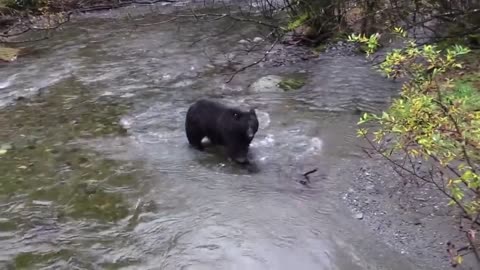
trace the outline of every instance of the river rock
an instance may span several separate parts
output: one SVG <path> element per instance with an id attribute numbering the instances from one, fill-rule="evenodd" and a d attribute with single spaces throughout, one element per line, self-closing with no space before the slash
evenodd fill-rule
<path id="1" fill-rule="evenodd" d="M 15 61 L 17 58 L 20 52 L 20 49 L 14 48 L 0 47 L 0 61 L 11 62 Z"/>
<path id="2" fill-rule="evenodd" d="M 354 219 L 355 218 L 359 220 L 363 219 L 364 216 L 363 213 L 358 213 L 354 215 Z"/>
<path id="3" fill-rule="evenodd" d="M 279 83 L 284 79 L 280 76 L 274 75 L 270 75 L 263 77 L 251 84 L 249 88 L 252 92 L 283 92 L 283 90 L 279 87 Z"/>
<path id="4" fill-rule="evenodd" d="M 53 202 L 49 201 L 34 200 L 33 199 L 32 204 L 39 206 L 49 206 L 53 204 L 51 203 Z"/>

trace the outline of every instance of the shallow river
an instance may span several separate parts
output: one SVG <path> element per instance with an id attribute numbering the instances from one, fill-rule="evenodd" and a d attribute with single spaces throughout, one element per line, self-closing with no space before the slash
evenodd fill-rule
<path id="1" fill-rule="evenodd" d="M 255 66 L 237 75 L 231 83 L 225 83 L 232 71 L 226 67 L 228 54 L 242 49 L 239 40 L 261 35 L 258 28 L 226 20 L 198 21 L 192 18 L 162 23 L 167 17 L 151 16 L 133 21 L 90 16 L 68 25 L 51 39 L 33 44 L 34 51 L 14 63 L 0 65 L 0 99 L 4 107 L 0 120 L 4 129 L 0 134 L 1 143 L 12 144 L 0 159 L 7 174 L 0 185 L 0 263 L 3 269 L 340 269 L 419 269 L 407 257 L 394 251 L 375 238 L 342 204 L 340 193 L 348 188 L 349 180 L 341 177 L 342 170 L 361 153 L 354 133 L 359 111 L 383 108 L 399 86 L 386 81 L 371 70 L 362 57 L 323 57 L 309 61 L 277 67 L 270 65 Z M 247 170 L 228 162 L 214 149 L 199 153 L 188 146 L 183 128 L 184 118 L 188 106 L 196 99 L 207 95 L 237 104 L 256 107 L 261 127 L 252 144 L 251 156 L 258 170 Z M 307 83 L 302 89 L 288 92 L 255 92 L 247 90 L 250 84 L 265 75 L 299 74 L 308 74 Z M 261 51 L 247 55 L 239 53 L 237 66 L 251 63 L 262 55 Z M 33 95 L 38 101 L 22 101 L 16 106 L 6 106 L 14 97 Z M 300 184 L 302 173 L 315 168 L 319 170 L 310 176 L 311 182 L 306 185 Z M 231 27 L 227 34 L 211 35 Z"/>

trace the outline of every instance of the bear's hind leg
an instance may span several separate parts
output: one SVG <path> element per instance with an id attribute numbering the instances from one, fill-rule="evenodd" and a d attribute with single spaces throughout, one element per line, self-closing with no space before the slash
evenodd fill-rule
<path id="1" fill-rule="evenodd" d="M 202 144 L 202 140 L 205 136 L 202 131 L 198 128 L 187 125 L 186 128 L 186 135 L 190 145 L 197 149 L 201 151 L 205 149 L 204 148 Z"/>

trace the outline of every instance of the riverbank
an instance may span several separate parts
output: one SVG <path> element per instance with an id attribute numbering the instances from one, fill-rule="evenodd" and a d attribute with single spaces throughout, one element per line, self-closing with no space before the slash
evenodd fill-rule
<path id="1" fill-rule="evenodd" d="M 403 254 L 416 258 L 438 269 L 451 269 L 449 257 L 447 251 L 447 243 L 453 243 L 457 246 L 465 241 L 465 235 L 461 230 L 461 219 L 455 208 L 447 206 L 448 202 L 437 189 L 430 185 L 421 184 L 419 186 L 414 182 L 399 176 L 394 170 L 390 168 L 390 164 L 379 158 L 371 158 L 365 155 L 365 161 L 352 162 L 346 177 L 352 179 L 351 187 L 341 195 L 345 203 L 352 210 L 352 216 L 367 226 L 380 238 Z M 478 264 L 472 254 L 466 256 L 463 264 L 456 269 L 478 269 Z"/>
<path id="2" fill-rule="evenodd" d="M 361 153 L 357 158 L 344 161 L 345 167 L 338 171 L 336 178 L 341 179 L 349 179 L 345 190 L 339 195 L 351 212 L 352 218 L 368 227 L 371 232 L 397 251 L 410 257 L 425 267 L 429 266 L 438 269 L 452 269 L 449 255 L 447 251 L 449 242 L 458 247 L 465 243 L 465 233 L 462 226 L 466 227 L 467 222 L 461 218 L 460 210 L 452 206 L 447 206 L 449 200 L 437 188 L 430 184 L 420 183 L 407 176 L 400 176 L 392 167 L 390 163 L 380 157 L 373 154 Z M 326 45 L 327 50 L 322 54 L 340 58 L 355 55 L 361 55 L 356 48 L 341 42 Z M 474 84 L 478 85 L 478 54 L 475 50 L 467 61 L 466 68 L 460 75 L 469 78 L 473 76 L 477 79 L 472 79 Z M 470 253 L 464 259 L 464 263 L 455 268 L 472 270 L 480 268 L 480 263 L 476 260 L 474 254 Z M 294 57 L 298 60 L 306 58 L 302 55 Z M 364 63 L 368 66 L 375 67 L 370 63 Z M 300 48 L 299 53 L 306 48 Z"/>

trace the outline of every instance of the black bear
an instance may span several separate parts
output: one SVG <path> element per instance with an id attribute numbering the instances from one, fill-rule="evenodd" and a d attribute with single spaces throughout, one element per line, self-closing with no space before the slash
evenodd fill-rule
<path id="1" fill-rule="evenodd" d="M 247 157 L 249 146 L 255 135 L 258 130 L 259 124 L 255 110 L 244 111 L 238 108 L 233 107 L 229 107 L 212 100 L 200 99 L 190 106 L 187 112 L 185 124 L 186 135 L 188 140 L 191 145 L 200 150 L 204 149 L 201 141 L 206 136 L 213 145 L 220 145 L 225 147 L 228 155 L 231 159 L 239 163 L 249 163 Z"/>

